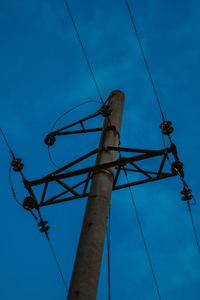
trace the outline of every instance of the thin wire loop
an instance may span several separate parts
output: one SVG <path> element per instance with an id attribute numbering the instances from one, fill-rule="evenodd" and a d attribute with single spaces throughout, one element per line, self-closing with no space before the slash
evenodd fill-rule
<path id="1" fill-rule="evenodd" d="M 74 110 L 75 110 L 83 105 L 87 104 L 88 103 L 98 103 L 98 104 L 102 102 L 94 100 L 93 100 L 90 100 L 83 102 L 77 105 L 66 111 L 58 117 L 54 123 L 53 124 L 51 128 L 51 132 L 53 131 L 55 127 L 59 120 L 60 120 L 66 115 Z M 48 155 L 51 162 L 56 168 L 59 168 L 58 164 L 56 164 L 53 158 L 50 150 L 50 146 L 48 146 Z"/>
<path id="2" fill-rule="evenodd" d="M 92 76 L 98 93 L 100 97 L 102 104 L 103 102 L 103 101 L 100 90 L 98 85 L 93 71 L 87 55 L 82 41 L 79 33 L 75 22 L 70 9 L 68 4 L 67 0 L 64 0 L 65 2 L 66 7 L 68 11 L 72 22 L 75 30 L 82 49 L 84 55 L 89 68 L 90 72 Z"/>
<path id="3" fill-rule="evenodd" d="M 53 131 L 53 130 L 60 119 L 61 119 L 67 114 L 80 107 L 81 106 L 86 104 L 89 103 L 93 102 L 94 103 L 101 103 L 100 101 L 92 100 L 87 100 L 89 101 L 85 101 L 77 105 L 66 111 L 58 117 L 52 126 L 51 131 Z"/>

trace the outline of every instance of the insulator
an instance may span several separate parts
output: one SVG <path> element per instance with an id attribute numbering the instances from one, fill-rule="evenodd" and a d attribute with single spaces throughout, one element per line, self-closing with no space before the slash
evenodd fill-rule
<path id="1" fill-rule="evenodd" d="M 164 122 L 160 124 L 160 128 L 162 129 L 162 133 L 165 135 L 169 135 L 173 132 L 174 128 L 172 126 L 172 122 L 168 121 L 162 121 Z"/>
<path id="2" fill-rule="evenodd" d="M 187 195 L 183 197 L 182 198 L 183 201 L 188 201 L 194 198 L 193 197 L 192 195 Z"/>
<path id="3" fill-rule="evenodd" d="M 30 197 L 27 197 L 24 199 L 23 206 L 25 209 L 30 211 L 31 210 L 35 208 L 37 208 L 38 204 L 37 202 L 33 197 L 29 196 Z"/>
<path id="4" fill-rule="evenodd" d="M 38 224 L 38 226 L 42 226 L 41 227 L 46 225 L 47 223 L 48 225 L 48 221 L 44 221 L 42 218 Z"/>
<path id="5" fill-rule="evenodd" d="M 19 172 L 23 169 L 24 165 L 25 164 L 21 163 L 21 159 L 20 158 L 16 158 L 12 160 L 14 161 L 11 162 L 11 166 L 12 166 L 14 171 L 17 172 Z"/>
<path id="6" fill-rule="evenodd" d="M 38 226 L 41 227 L 40 230 L 40 232 L 47 232 L 50 228 L 50 226 L 46 226 L 48 223 L 48 221 L 44 221 L 43 219 L 40 219 L 40 223 L 39 221 Z"/>
<path id="7" fill-rule="evenodd" d="M 50 227 L 51 226 L 45 226 L 47 227 L 42 227 L 40 230 L 40 232 L 45 232 L 49 231 Z"/>
<path id="8" fill-rule="evenodd" d="M 184 187 L 184 188 L 180 193 L 184 195 L 190 194 L 192 191 L 193 190 L 188 189 Z"/>
<path id="9" fill-rule="evenodd" d="M 102 105 L 102 106 L 99 111 L 100 111 L 102 116 L 105 117 L 109 116 L 111 114 L 111 110 L 110 106 L 106 105 Z"/>
<path id="10" fill-rule="evenodd" d="M 181 175 L 179 176 L 184 177 L 183 164 L 183 163 L 179 161 L 176 161 L 172 163 L 171 168 L 172 174 L 177 175 Z"/>
<path id="11" fill-rule="evenodd" d="M 54 134 L 50 133 L 46 136 L 46 137 L 44 141 L 46 142 L 44 143 L 48 146 L 50 146 L 54 145 L 56 139 Z"/>

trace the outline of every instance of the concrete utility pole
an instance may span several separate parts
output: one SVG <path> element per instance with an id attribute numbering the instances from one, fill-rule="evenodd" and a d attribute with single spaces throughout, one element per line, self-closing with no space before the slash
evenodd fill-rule
<path id="1" fill-rule="evenodd" d="M 102 169 L 96 172 L 93 177 L 89 194 L 79 243 L 75 261 L 74 267 L 67 300 L 73 300 L 77 299 L 84 300 L 95 300 L 97 295 L 98 285 L 106 230 L 108 217 L 110 206 L 110 202 L 113 184 L 114 172 L 114 167 L 107 169 Z M 107 146 L 119 147 L 120 133 L 122 117 L 124 101 L 124 96 L 123 92 L 116 90 L 110 94 L 108 102 L 112 110 L 110 116 L 106 117 L 105 119 L 99 146 L 99 149 L 96 161 L 96 165 L 113 161 L 115 161 L 117 157 L 117 151 L 106 151 Z"/>

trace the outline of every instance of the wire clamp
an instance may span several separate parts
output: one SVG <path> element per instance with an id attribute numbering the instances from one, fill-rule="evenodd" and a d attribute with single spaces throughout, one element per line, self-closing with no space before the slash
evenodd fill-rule
<path id="1" fill-rule="evenodd" d="M 14 158 L 12 162 L 11 161 L 11 166 L 12 166 L 14 171 L 16 172 L 20 172 L 24 167 L 24 164 L 20 161 L 23 161 L 19 158 Z"/>
<path id="2" fill-rule="evenodd" d="M 172 126 L 172 122 L 168 121 L 162 121 L 164 122 L 160 124 L 160 127 L 162 131 L 162 134 L 166 135 L 170 135 L 174 130 L 174 128 Z"/>

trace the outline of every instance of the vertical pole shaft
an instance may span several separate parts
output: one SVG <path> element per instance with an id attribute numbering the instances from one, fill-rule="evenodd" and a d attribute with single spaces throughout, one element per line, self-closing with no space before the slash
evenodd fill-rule
<path id="1" fill-rule="evenodd" d="M 110 202 L 113 184 L 115 167 L 106 169 L 102 169 L 94 173 L 89 194 L 81 233 L 77 252 L 67 300 L 95 300 L 97 295 L 98 285 L 106 230 L 107 222 L 110 206 Z M 105 118 L 96 161 L 96 165 L 113 161 L 115 161 L 117 157 L 117 151 L 106 151 L 107 146 L 119 147 L 120 133 L 122 117 L 124 101 L 124 94 L 120 91 L 114 91 L 109 95 L 108 104 L 111 109 L 111 114 Z"/>

